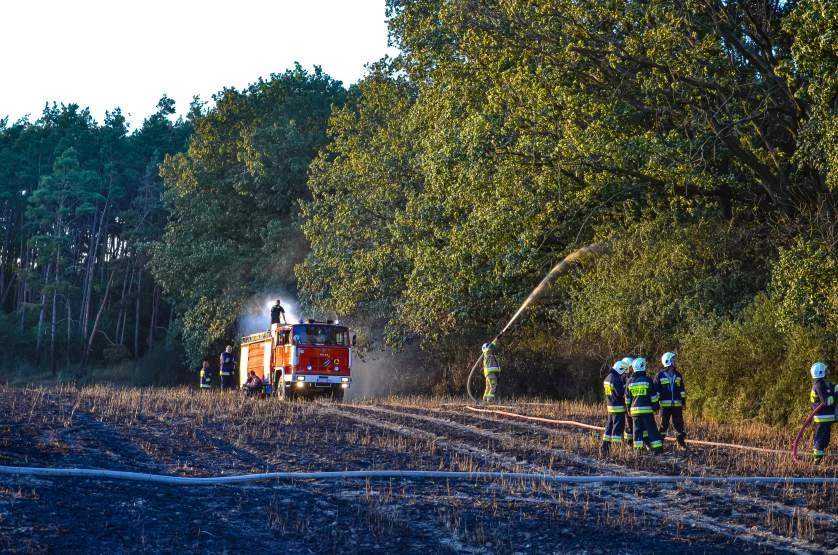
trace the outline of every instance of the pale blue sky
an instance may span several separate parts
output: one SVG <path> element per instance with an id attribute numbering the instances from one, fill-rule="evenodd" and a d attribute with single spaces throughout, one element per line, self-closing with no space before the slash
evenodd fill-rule
<path id="1" fill-rule="evenodd" d="M 315 63 L 347 86 L 363 77 L 365 65 L 395 51 L 387 48 L 384 0 L 279 0 L 273 1 L 239 0 L 230 1 L 162 0 L 127 1 L 111 0 L 14 0 L 0 3 L 0 118 L 8 115 L 13 122 L 28 113 L 33 121 L 39 117 L 46 101 L 76 103 L 89 109 L 99 123 L 107 110 L 120 106 L 134 129 L 154 110 L 158 100 L 165 93 L 176 101 L 179 115 L 185 112 L 193 95 L 198 94 L 205 100 L 224 86 L 243 87 L 259 78 L 284 71 L 298 61 L 309 70 Z"/>

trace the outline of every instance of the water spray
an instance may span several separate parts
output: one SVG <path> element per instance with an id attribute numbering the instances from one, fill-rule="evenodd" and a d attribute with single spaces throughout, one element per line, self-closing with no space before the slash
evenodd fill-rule
<path id="1" fill-rule="evenodd" d="M 496 343 L 511 327 L 530 304 L 542 294 L 550 284 L 559 276 L 568 270 L 573 264 L 589 254 L 602 254 L 610 252 L 610 243 L 595 243 L 579 249 L 570 254 L 550 270 L 538 285 L 530 294 L 503 328 L 495 337 L 491 343 Z M 468 375 L 466 384 L 469 397 L 475 402 L 478 402 L 471 390 L 471 381 L 476 369 L 483 358 L 482 351 L 480 355 L 473 365 Z"/>

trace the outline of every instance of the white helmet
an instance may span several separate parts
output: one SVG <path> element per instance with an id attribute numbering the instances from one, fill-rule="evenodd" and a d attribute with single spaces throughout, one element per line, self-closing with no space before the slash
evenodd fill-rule
<path id="1" fill-rule="evenodd" d="M 634 359 L 632 363 L 632 367 L 635 372 L 645 372 L 647 367 L 646 359 L 642 357 L 637 357 L 639 358 Z"/>
<path id="2" fill-rule="evenodd" d="M 492 343 L 484 343 L 481 348 L 483 353 L 486 353 L 494 348 L 494 344 Z"/>
<path id="3" fill-rule="evenodd" d="M 676 354 L 673 352 L 667 352 L 662 355 L 661 362 L 664 367 L 667 368 L 671 367 L 676 361 Z"/>
<path id="4" fill-rule="evenodd" d="M 628 369 L 629 365 L 627 364 L 626 364 L 625 360 L 618 360 L 613 364 L 612 369 L 616 372 L 621 375 Z"/>
<path id="5" fill-rule="evenodd" d="M 826 363 L 820 362 L 816 362 L 811 366 L 810 371 L 812 378 L 816 379 L 821 378 L 825 378 L 826 374 L 827 367 Z"/>
<path id="6" fill-rule="evenodd" d="M 627 356 L 620 360 L 625 363 L 627 367 L 627 369 L 631 366 L 634 360 L 635 359 L 629 356 Z"/>

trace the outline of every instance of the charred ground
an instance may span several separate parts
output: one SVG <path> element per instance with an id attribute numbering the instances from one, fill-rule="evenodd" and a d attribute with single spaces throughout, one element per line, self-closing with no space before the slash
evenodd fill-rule
<path id="1" fill-rule="evenodd" d="M 788 552 L 826 552 L 838 546 L 838 487 L 745 487 L 602 485 L 564 487 L 508 481 L 436 482 L 404 480 L 267 482 L 233 486 L 181 487 L 89 479 L 49 479 L 0 476 L 0 549 L 6 552 L 216 552 L 221 551 L 482 553 Z M 671 450 L 657 460 L 621 448 L 608 460 L 598 457 L 596 433 L 468 413 L 462 402 L 399 398 L 340 405 L 317 402 L 287 403 L 186 390 L 90 388 L 0 390 L 0 465 L 102 468 L 196 476 L 278 471 L 384 469 L 426 469 L 532 471 L 562 474 L 809 474 L 836 475 L 835 466 L 816 470 L 795 465 L 783 456 L 694 447 L 688 454 Z M 569 403 L 517 403 L 516 412 L 599 423 L 598 407 Z M 737 441 L 768 447 L 780 447 L 784 439 L 774 429 L 754 427 Z M 691 421 L 693 436 L 726 441 L 736 436 L 732 429 Z"/>

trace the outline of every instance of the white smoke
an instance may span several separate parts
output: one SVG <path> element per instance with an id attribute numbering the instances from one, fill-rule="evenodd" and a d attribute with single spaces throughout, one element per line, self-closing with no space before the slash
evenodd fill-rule
<path id="1" fill-rule="evenodd" d="M 290 323 L 300 322 L 300 309 L 299 302 L 289 295 L 282 292 L 269 292 L 257 295 L 248 300 L 239 319 L 238 332 L 240 336 L 266 331 L 270 329 L 270 312 L 277 300 L 281 300 L 281 304 L 285 311 L 285 318 Z"/>
<path id="2" fill-rule="evenodd" d="M 352 370 L 352 385 L 346 394 L 346 400 L 357 400 L 369 398 L 378 398 L 401 394 L 422 392 L 426 394 L 431 393 L 428 381 L 423 368 L 417 363 L 418 353 L 415 348 L 409 348 L 400 352 L 394 352 L 387 348 L 360 353 L 356 350 L 353 359 Z"/>

